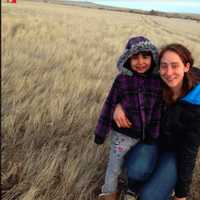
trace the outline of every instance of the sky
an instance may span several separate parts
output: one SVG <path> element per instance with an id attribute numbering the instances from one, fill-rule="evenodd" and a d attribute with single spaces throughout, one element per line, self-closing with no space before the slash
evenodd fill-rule
<path id="1" fill-rule="evenodd" d="M 191 13 L 195 13 L 200 14 L 200 0 L 78 0 L 81 1 L 89 1 L 95 3 L 112 6 L 119 7 L 129 8 L 147 10 L 154 10 L 170 12 L 178 12 Z"/>

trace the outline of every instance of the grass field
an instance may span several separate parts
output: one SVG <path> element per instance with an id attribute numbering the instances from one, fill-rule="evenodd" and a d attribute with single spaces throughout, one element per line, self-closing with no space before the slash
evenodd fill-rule
<path id="1" fill-rule="evenodd" d="M 67 6 L 35 2 L 18 1 L 16 5 L 2 3 L 2 98 L 2 147 L 2 196 L 4 200 L 94 200 L 103 182 L 108 152 L 108 140 L 104 145 L 97 148 L 93 141 L 93 133 L 101 107 L 114 78 L 117 73 L 116 60 L 121 53 L 127 39 L 134 35 L 143 35 L 151 39 L 159 47 L 170 42 L 178 42 L 187 46 L 193 53 L 196 66 L 200 66 L 200 24 L 195 21 L 149 16 L 127 13 Z M 195 171 L 189 200 L 200 200 L 200 157 L 199 155 Z"/>

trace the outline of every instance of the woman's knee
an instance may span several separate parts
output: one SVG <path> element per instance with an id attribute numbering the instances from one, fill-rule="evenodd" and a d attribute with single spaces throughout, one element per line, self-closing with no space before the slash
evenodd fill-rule
<path id="1" fill-rule="evenodd" d="M 128 156 L 127 157 L 126 165 L 125 166 L 127 170 L 127 174 L 129 179 L 132 180 L 137 180 L 142 181 L 148 179 L 152 172 L 156 164 L 158 151 L 156 146 L 155 145 L 151 145 L 141 144 L 140 145 L 136 145 L 136 148 L 134 148 L 130 151 Z"/>
<path id="2" fill-rule="evenodd" d="M 144 165 L 140 164 L 141 165 L 133 165 L 128 167 L 127 172 L 128 178 L 133 181 L 135 180 L 136 181 L 143 181 L 147 179 L 148 179 L 152 172 L 144 163 Z"/>
<path id="3" fill-rule="evenodd" d="M 166 176 L 164 177 L 170 177 L 176 180 L 177 178 L 177 162 L 175 154 L 171 153 L 166 153 L 161 157 L 160 162 L 160 167 L 162 172 L 163 170 L 163 174 L 164 172 Z M 172 179 L 171 181 L 173 181 Z"/>
<path id="4" fill-rule="evenodd" d="M 167 200 L 174 188 L 177 180 L 177 172 L 176 159 L 175 154 L 171 153 L 166 153 L 162 154 L 157 165 L 156 169 L 153 173 L 151 177 L 144 185 L 140 193 L 141 200 L 149 200 L 149 196 L 152 199 L 156 199 L 158 200 L 163 199 L 161 200 L 165 199 Z"/>

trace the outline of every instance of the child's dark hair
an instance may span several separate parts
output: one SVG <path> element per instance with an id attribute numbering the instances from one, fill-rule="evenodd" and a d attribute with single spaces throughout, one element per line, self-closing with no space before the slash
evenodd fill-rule
<path id="1" fill-rule="evenodd" d="M 172 44 L 167 45 L 162 48 L 159 55 L 159 65 L 164 54 L 168 51 L 174 52 L 175 53 L 179 56 L 185 66 L 188 62 L 190 65 L 190 69 L 187 73 L 186 71 L 184 77 L 183 81 L 183 85 L 181 89 L 181 96 L 183 96 L 196 85 L 199 80 L 198 79 L 194 74 L 192 71 L 192 69 L 194 61 L 190 51 L 184 46 L 180 44 L 176 43 L 172 43 Z M 164 83 L 163 96 L 165 101 L 170 104 L 174 102 L 173 97 L 173 95 L 171 89 L 165 84 Z"/>

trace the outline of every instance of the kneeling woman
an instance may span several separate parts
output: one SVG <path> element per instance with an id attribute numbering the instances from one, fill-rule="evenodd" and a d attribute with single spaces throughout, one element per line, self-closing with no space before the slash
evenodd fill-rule
<path id="1" fill-rule="evenodd" d="M 128 170 L 128 175 L 131 180 L 142 182 L 142 186 L 139 191 L 139 198 L 142 200 L 168 200 L 174 188 L 175 190 L 175 195 L 174 200 L 185 200 L 189 192 L 189 188 L 191 183 L 193 171 L 200 143 L 200 84 L 193 72 L 193 60 L 190 52 L 187 48 L 180 44 L 169 44 L 161 50 L 159 61 L 160 67 L 160 75 L 163 82 L 163 98 L 165 103 L 163 117 L 161 125 L 161 132 L 157 149 L 157 145 L 153 144 L 145 145 L 139 144 L 132 149 L 128 157 L 126 162 Z M 117 110 L 116 108 L 114 120 L 117 121 Z M 150 148 L 152 149 L 151 151 L 147 150 Z"/>

